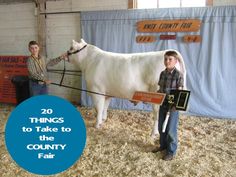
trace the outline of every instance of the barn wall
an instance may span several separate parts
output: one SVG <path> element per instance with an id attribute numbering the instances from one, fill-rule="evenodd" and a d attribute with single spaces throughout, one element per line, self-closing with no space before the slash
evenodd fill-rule
<path id="1" fill-rule="evenodd" d="M 28 41 L 37 38 L 37 18 L 34 14 L 34 7 L 35 7 L 34 3 L 25 3 L 21 4 L 4 4 L 0 5 L 0 55 L 26 55 L 28 54 L 28 50 L 27 45 L 28 45 Z"/>

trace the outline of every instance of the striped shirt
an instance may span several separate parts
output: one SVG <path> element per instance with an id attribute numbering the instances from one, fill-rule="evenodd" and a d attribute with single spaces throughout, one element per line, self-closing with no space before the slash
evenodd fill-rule
<path id="1" fill-rule="evenodd" d="M 160 87 L 159 92 L 169 94 L 171 90 L 175 90 L 179 88 L 179 87 L 183 87 L 184 80 L 183 79 L 183 75 L 180 71 L 175 68 L 173 70 L 169 72 L 167 69 L 161 72 L 160 77 L 158 84 Z"/>
<path id="2" fill-rule="evenodd" d="M 54 59 L 51 59 L 46 66 L 45 57 L 39 56 L 39 58 L 36 58 L 32 56 L 30 56 L 27 60 L 27 66 L 29 73 L 29 78 L 33 80 L 44 81 L 48 80 L 47 71 L 47 67 L 49 66 L 53 66 L 60 62 L 63 59 L 60 57 L 58 57 Z"/>

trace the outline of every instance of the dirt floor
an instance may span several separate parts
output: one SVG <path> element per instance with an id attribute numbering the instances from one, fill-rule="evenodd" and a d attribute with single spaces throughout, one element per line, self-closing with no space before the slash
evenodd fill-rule
<path id="1" fill-rule="evenodd" d="M 122 177 L 126 176 L 131 177 L 236 177 L 236 121 L 232 120 L 218 119 L 180 115 L 179 132 L 179 145 L 178 152 L 174 160 L 170 161 L 162 161 L 163 153 L 154 153 L 150 152 L 158 143 L 158 137 L 154 142 L 150 137 L 153 121 L 152 113 L 148 112 L 117 110 L 108 110 L 108 119 L 101 129 L 95 129 L 95 109 L 82 108 L 78 108 L 83 116 L 87 129 L 87 140 L 86 147 L 82 156 L 70 169 L 55 176 L 62 177 L 74 177 L 78 176 L 91 177 Z M 11 158 L 6 150 L 4 142 L 4 129 L 8 116 L 15 106 L 4 105 L 0 105 L 0 177 L 31 177 L 38 176 L 27 172 L 18 166 Z"/>

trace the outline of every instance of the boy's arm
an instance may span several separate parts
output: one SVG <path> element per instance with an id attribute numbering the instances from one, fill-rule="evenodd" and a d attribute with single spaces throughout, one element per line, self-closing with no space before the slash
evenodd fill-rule
<path id="1" fill-rule="evenodd" d="M 60 56 L 56 58 L 52 59 L 47 63 L 46 67 L 48 68 L 49 66 L 53 66 L 57 64 L 62 60 L 65 60 L 67 57 L 67 53 L 65 53 Z"/>

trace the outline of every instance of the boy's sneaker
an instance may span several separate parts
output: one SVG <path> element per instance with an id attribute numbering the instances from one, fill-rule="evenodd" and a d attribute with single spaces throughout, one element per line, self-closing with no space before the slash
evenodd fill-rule
<path id="1" fill-rule="evenodd" d="M 156 148 L 152 150 L 153 153 L 160 152 L 166 150 L 165 148 L 156 147 Z"/>
<path id="2" fill-rule="evenodd" d="M 174 157 L 174 155 L 168 154 L 164 156 L 163 159 L 163 160 L 167 161 L 171 161 Z"/>

